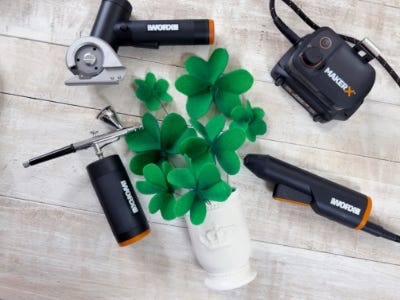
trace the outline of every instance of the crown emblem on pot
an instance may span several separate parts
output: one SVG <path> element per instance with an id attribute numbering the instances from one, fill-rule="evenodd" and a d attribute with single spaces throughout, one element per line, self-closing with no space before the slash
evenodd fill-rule
<path id="1" fill-rule="evenodd" d="M 200 240 L 203 245 L 209 249 L 213 250 L 216 249 L 230 246 L 233 241 L 233 234 L 235 230 L 235 225 L 220 226 L 216 226 L 215 223 L 212 228 L 206 230 L 204 234 L 200 236 Z"/>

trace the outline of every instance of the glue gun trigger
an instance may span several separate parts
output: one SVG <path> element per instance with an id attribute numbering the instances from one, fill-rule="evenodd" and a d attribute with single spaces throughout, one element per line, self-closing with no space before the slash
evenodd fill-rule
<path id="1" fill-rule="evenodd" d="M 274 189 L 273 196 L 274 199 L 280 201 L 302 206 L 308 206 L 311 204 L 312 200 L 312 196 L 298 191 L 287 186 L 282 184 L 276 184 Z"/>

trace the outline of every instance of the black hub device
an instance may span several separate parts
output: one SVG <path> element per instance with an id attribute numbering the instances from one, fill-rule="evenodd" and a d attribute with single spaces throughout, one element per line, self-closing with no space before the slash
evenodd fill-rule
<path id="1" fill-rule="evenodd" d="M 271 75 L 277 86 L 281 86 L 310 113 L 314 121 L 323 123 L 333 120 L 347 120 L 360 106 L 374 85 L 375 79 L 375 70 L 369 63 L 372 59 L 376 58 L 388 72 L 400 87 L 400 78 L 382 57 L 377 47 L 368 38 L 360 41 L 351 37 L 335 33 L 332 29 L 325 27 L 320 27 L 307 17 L 302 10 L 290 0 L 281 0 L 286 4 L 305 22 L 316 31 L 301 38 L 288 27 L 276 14 L 274 0 L 270 0 L 270 11 L 274 22 L 277 27 L 293 46 L 280 60 L 272 70 Z M 352 48 L 348 43 L 355 44 Z"/>
<path id="2" fill-rule="evenodd" d="M 375 79 L 375 69 L 359 55 L 357 50 L 351 47 L 338 35 L 330 28 L 325 27 L 317 30 L 313 33 L 302 38 L 287 52 L 273 69 L 271 73 L 276 85 L 281 86 L 312 115 L 314 121 L 325 122 L 335 119 L 340 120 L 346 120 L 358 109 L 373 86 Z"/>

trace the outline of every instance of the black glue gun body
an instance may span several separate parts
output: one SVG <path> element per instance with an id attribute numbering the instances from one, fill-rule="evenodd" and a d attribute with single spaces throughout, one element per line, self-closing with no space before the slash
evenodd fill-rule
<path id="1" fill-rule="evenodd" d="M 286 201 L 301 205 L 310 206 L 316 213 L 320 215 L 347 226 L 357 229 L 362 229 L 367 223 L 372 207 L 372 202 L 371 198 L 367 196 L 333 182 L 313 174 L 268 155 L 247 155 L 244 162 L 246 166 L 256 175 L 261 178 L 276 184 L 274 190 L 273 196 L 275 200 Z"/>
<path id="2" fill-rule="evenodd" d="M 385 238 L 393 241 L 400 242 L 400 236 L 395 234 L 368 220 L 372 209 L 372 199 L 365 195 L 333 182 L 268 155 L 262 155 L 250 154 L 245 157 L 244 162 L 245 166 L 257 176 L 265 180 L 275 183 L 273 195 L 274 199 L 305 206 L 309 206 L 318 214 L 339 223 L 353 228 L 358 230 L 362 230 L 376 236 Z"/>

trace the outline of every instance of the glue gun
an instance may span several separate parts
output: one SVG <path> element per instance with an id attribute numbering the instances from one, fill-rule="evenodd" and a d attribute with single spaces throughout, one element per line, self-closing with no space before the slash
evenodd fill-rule
<path id="1" fill-rule="evenodd" d="M 102 0 L 91 34 L 87 37 L 82 37 L 75 41 L 68 49 L 66 57 L 66 64 L 68 68 L 74 75 L 64 83 L 68 85 L 113 84 L 118 83 L 125 77 L 126 69 L 119 60 L 117 53 L 120 46 L 128 46 L 157 49 L 161 45 L 205 45 L 214 43 L 214 20 L 204 19 L 172 20 L 138 20 L 130 21 L 132 7 L 128 0 Z"/>
<path id="2" fill-rule="evenodd" d="M 372 209 L 372 199 L 367 196 L 331 181 L 294 166 L 268 155 L 263 155 L 249 154 L 244 159 L 244 165 L 257 176 L 261 178 L 275 183 L 273 194 L 273 198 L 277 200 L 305 206 L 309 206 L 318 214 L 339 223 L 358 230 L 362 230 L 376 236 L 385 238 L 393 241 L 400 242 L 400 236 L 392 233 L 386 230 L 382 227 L 369 221 L 369 217 Z"/>

